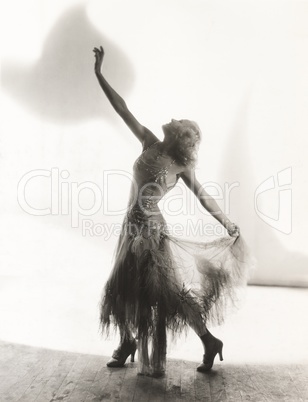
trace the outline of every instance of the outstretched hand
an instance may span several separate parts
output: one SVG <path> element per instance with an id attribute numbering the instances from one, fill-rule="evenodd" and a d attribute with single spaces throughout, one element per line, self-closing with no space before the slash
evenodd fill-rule
<path id="1" fill-rule="evenodd" d="M 95 54 L 95 64 L 94 68 L 96 73 L 101 71 L 101 68 L 104 56 L 104 51 L 101 45 L 100 48 L 94 48 L 93 51 Z"/>

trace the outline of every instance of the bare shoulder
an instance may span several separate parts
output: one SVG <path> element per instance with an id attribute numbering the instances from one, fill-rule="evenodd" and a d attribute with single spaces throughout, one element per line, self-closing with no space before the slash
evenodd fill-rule
<path id="1" fill-rule="evenodd" d="M 159 141 L 158 137 L 151 131 L 148 129 L 145 130 L 144 141 L 142 143 L 143 147 L 143 151 L 144 150 L 156 142 Z"/>

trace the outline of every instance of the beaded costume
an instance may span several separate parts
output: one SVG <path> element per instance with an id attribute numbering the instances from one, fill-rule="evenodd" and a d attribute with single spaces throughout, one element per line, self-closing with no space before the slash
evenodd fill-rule
<path id="1" fill-rule="evenodd" d="M 133 169 L 134 175 L 128 207 L 115 253 L 114 265 L 109 278 L 105 286 L 101 304 L 101 327 L 106 330 L 112 324 L 120 328 L 129 328 L 138 337 L 138 372 L 144 374 L 153 374 L 164 371 L 166 359 L 166 330 L 175 335 L 188 325 L 193 325 L 195 330 L 200 325 L 200 336 L 204 330 L 205 323 L 222 323 L 226 304 L 235 301 L 235 289 L 239 286 L 245 284 L 249 265 L 249 255 L 242 237 L 223 237 L 210 242 L 195 242 L 168 235 L 166 223 L 157 204 L 163 196 L 175 186 L 177 181 L 167 186 L 168 172 L 175 161 L 160 155 L 158 151 L 159 141 L 151 145 L 137 158 Z"/>

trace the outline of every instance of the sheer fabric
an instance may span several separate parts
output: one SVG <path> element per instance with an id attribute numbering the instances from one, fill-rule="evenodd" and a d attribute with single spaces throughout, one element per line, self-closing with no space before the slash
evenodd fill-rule
<path id="1" fill-rule="evenodd" d="M 168 329 L 173 335 L 179 334 L 186 326 L 192 326 L 200 336 L 204 333 L 205 325 L 222 323 L 227 306 L 236 302 L 236 290 L 246 283 L 248 271 L 253 261 L 242 237 L 222 237 L 210 242 L 198 242 L 175 237 L 168 233 L 166 222 L 157 204 L 163 196 L 175 186 L 177 181 L 168 186 L 168 171 L 175 162 L 159 153 L 159 141 L 144 151 L 134 163 L 134 176 L 126 215 L 123 222 L 122 229 L 115 252 L 114 265 L 109 278 L 105 286 L 101 303 L 101 322 L 103 330 L 108 330 L 111 324 L 121 329 L 126 328 L 136 334 L 138 339 L 138 369 L 141 374 L 154 374 L 164 371 L 166 360 L 166 333 Z"/>

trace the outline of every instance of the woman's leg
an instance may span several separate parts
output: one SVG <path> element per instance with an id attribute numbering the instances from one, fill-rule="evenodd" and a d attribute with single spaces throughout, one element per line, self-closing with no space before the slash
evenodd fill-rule
<path id="1" fill-rule="evenodd" d="M 153 335 L 152 350 L 150 361 L 152 368 L 152 374 L 155 376 L 160 376 L 164 374 L 166 367 L 166 357 L 167 345 L 166 322 L 166 317 L 164 312 L 164 308 L 160 305 L 152 312 L 155 316 L 155 330 Z"/>
<path id="2" fill-rule="evenodd" d="M 126 342 L 131 342 L 135 339 L 132 332 L 127 325 L 121 325 L 119 329 L 120 333 L 120 345 Z"/>
<path id="3" fill-rule="evenodd" d="M 208 330 L 206 326 L 206 322 L 200 311 L 200 309 L 197 303 L 193 303 L 192 301 L 186 301 L 182 306 L 185 315 L 185 319 L 188 323 L 189 325 L 200 338 L 202 342 L 202 338 L 208 333 Z M 205 351 L 205 345 L 203 341 L 202 343 L 204 348 L 204 353 Z"/>
<path id="4" fill-rule="evenodd" d="M 221 360 L 223 360 L 222 355 L 222 351 L 223 345 L 222 341 L 214 337 L 209 331 L 206 326 L 206 323 L 199 311 L 197 305 L 194 309 L 191 305 L 190 308 L 190 312 L 188 312 L 188 321 L 190 326 L 196 333 L 200 337 L 204 350 L 203 361 L 197 368 L 197 370 L 203 372 L 207 371 L 211 369 L 216 355 L 219 354 Z"/>
<path id="5" fill-rule="evenodd" d="M 112 357 L 107 363 L 107 367 L 123 367 L 129 355 L 131 355 L 131 361 L 134 362 L 134 356 L 136 351 L 137 345 L 136 341 L 133 335 L 128 326 L 124 325 L 120 327 L 120 343 L 117 349 L 113 353 Z"/>

